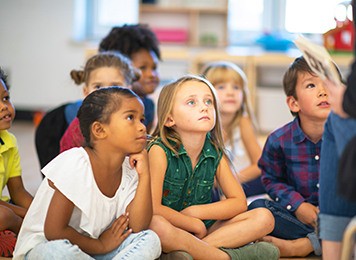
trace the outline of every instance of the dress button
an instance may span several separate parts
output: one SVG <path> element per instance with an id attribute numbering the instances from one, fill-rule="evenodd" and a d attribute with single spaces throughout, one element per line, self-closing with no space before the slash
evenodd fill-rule
<path id="1" fill-rule="evenodd" d="M 286 208 L 288 209 L 286 210 L 291 210 L 292 206 L 290 205 L 289 204 Z"/>
<path id="2" fill-rule="evenodd" d="M 277 198 L 276 196 L 275 201 L 278 202 L 279 200 L 278 196 Z"/>
<path id="3" fill-rule="evenodd" d="M 319 160 L 320 159 L 319 155 L 315 155 L 315 160 Z"/>
<path id="4" fill-rule="evenodd" d="M 319 188 L 319 183 L 318 184 L 317 182 L 316 187 Z"/>

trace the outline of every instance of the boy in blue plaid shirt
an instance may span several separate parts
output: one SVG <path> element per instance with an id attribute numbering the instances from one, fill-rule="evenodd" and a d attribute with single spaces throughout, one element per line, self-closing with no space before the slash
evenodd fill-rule
<path id="1" fill-rule="evenodd" d="M 325 123 L 330 111 L 330 106 L 328 102 L 328 94 L 325 88 L 323 80 L 314 74 L 303 57 L 298 57 L 290 66 L 284 75 L 283 84 L 284 90 L 287 97 L 286 101 L 291 113 L 295 116 L 294 120 L 270 134 L 264 147 L 263 152 L 258 164 L 262 171 L 262 181 L 271 200 L 260 199 L 253 202 L 249 205 L 249 209 L 264 207 L 269 209 L 275 217 L 275 228 L 269 236 L 262 239 L 273 243 L 280 249 L 281 257 L 306 256 L 313 252 L 317 255 L 321 255 L 321 248 L 319 239 L 315 231 L 318 213 L 319 170 L 320 154 L 322 138 Z"/>

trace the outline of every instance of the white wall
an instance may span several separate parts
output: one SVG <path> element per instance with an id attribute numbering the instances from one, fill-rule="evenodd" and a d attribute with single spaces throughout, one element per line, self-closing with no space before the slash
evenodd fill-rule
<path id="1" fill-rule="evenodd" d="M 53 107 L 65 102 L 81 98 L 81 87 L 74 84 L 69 75 L 70 70 L 82 68 L 85 58 L 85 51 L 86 47 L 84 43 L 75 43 L 72 39 L 74 7 L 74 0 L 63 0 L 59 1 L 45 0 L 0 0 L 0 65 L 8 72 L 11 86 L 11 98 L 17 109 L 33 109 Z"/>

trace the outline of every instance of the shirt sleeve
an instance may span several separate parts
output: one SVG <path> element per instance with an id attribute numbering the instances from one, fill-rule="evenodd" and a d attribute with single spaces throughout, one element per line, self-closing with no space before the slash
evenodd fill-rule
<path id="1" fill-rule="evenodd" d="M 258 163 L 261 170 L 261 178 L 267 192 L 270 197 L 274 200 L 279 203 L 285 208 L 290 211 L 294 212 L 304 200 L 300 193 L 296 191 L 294 187 L 288 182 L 288 167 L 289 167 L 286 163 L 285 152 L 278 140 L 276 140 L 270 136 L 267 140 L 261 157 Z"/>
<path id="2" fill-rule="evenodd" d="M 61 139 L 60 142 L 60 152 L 62 152 L 70 149 L 76 147 L 81 147 L 84 143 L 84 138 L 81 132 L 78 118 L 75 118 L 72 122 L 68 127 Z"/>
<path id="3" fill-rule="evenodd" d="M 7 167 L 8 167 L 9 178 L 14 177 L 21 176 L 22 172 L 22 171 L 19 152 L 16 139 L 13 135 L 13 140 L 12 140 L 14 145 L 11 149 L 10 153 L 9 160 Z"/>

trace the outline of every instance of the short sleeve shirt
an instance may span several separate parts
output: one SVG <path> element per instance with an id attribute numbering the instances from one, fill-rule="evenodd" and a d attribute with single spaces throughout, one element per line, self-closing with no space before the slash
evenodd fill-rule
<path id="1" fill-rule="evenodd" d="M 14 177 L 21 176 L 22 171 L 20 162 L 20 158 L 17 145 L 16 137 L 12 134 L 5 130 L 1 130 L 0 133 L 0 183 L 1 187 L 0 196 L 2 201 L 9 201 L 9 197 L 2 195 L 2 192 L 7 183 L 10 178 Z"/>

